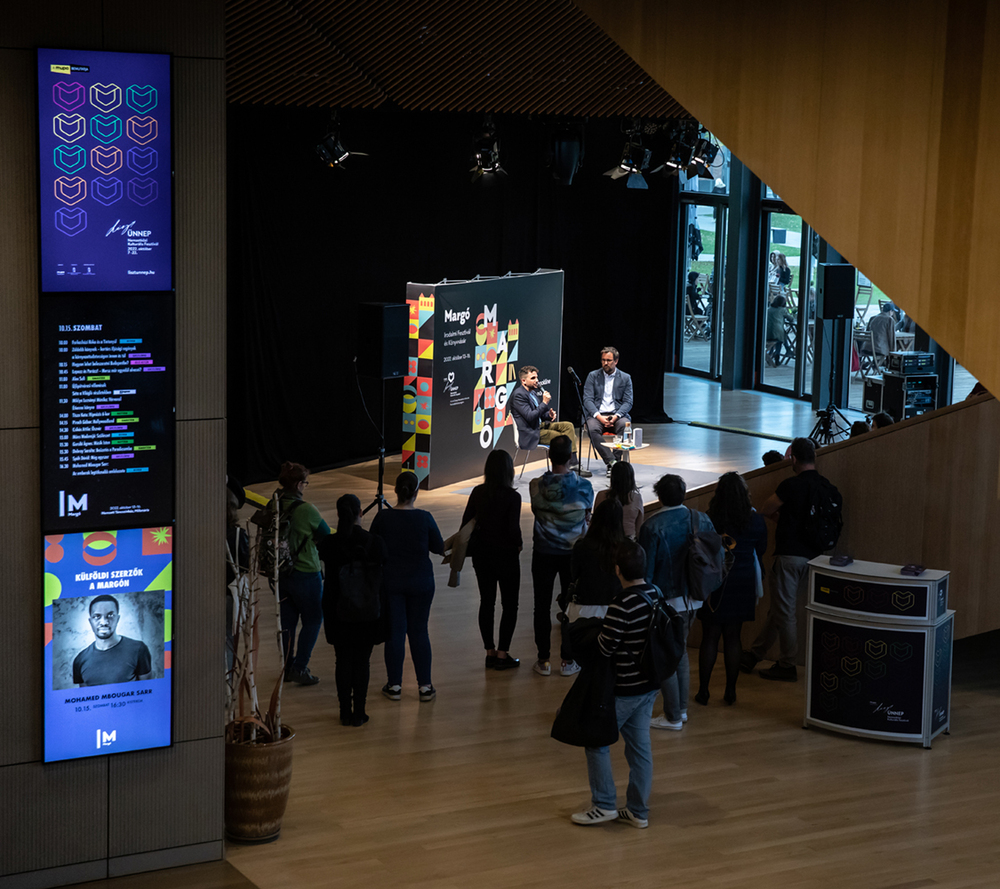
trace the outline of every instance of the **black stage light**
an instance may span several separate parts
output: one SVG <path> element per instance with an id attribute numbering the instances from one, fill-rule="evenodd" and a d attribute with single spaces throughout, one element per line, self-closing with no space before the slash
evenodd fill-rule
<path id="1" fill-rule="evenodd" d="M 627 188 L 646 189 L 648 185 L 641 171 L 648 168 L 652 151 L 644 148 L 640 142 L 634 142 L 630 140 L 625 145 L 619 163 L 613 168 L 603 174 L 616 180 L 627 175 Z"/>
<path id="2" fill-rule="evenodd" d="M 508 175 L 500 163 L 500 144 L 491 115 L 487 115 L 482 125 L 476 131 L 473 138 L 472 166 L 469 171 L 472 175 L 470 181 L 474 183 L 479 181 L 484 185 L 491 185 L 495 179 Z"/>
<path id="3" fill-rule="evenodd" d="M 344 169 L 344 163 L 350 156 L 368 156 L 366 152 L 348 151 L 343 144 L 340 133 L 340 124 L 337 113 L 333 111 L 327 132 L 316 146 L 316 152 L 323 162 L 333 168 Z"/>
<path id="4" fill-rule="evenodd" d="M 695 144 L 692 162 L 692 167 L 694 168 L 691 172 L 703 178 L 715 178 L 713 173 L 708 169 L 712 166 L 719 151 L 719 146 L 704 138 L 699 138 Z"/>

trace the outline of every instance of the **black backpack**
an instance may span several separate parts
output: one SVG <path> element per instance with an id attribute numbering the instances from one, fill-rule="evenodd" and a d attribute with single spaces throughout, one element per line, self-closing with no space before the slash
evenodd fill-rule
<path id="1" fill-rule="evenodd" d="M 661 591 L 654 585 L 655 597 L 651 597 L 646 591 L 639 589 L 632 590 L 640 596 L 650 605 L 652 612 L 644 646 L 638 657 L 630 651 L 630 655 L 643 676 L 658 685 L 673 675 L 685 651 L 687 643 L 686 625 L 685 620 L 673 607 L 668 604 Z"/>
<path id="2" fill-rule="evenodd" d="M 689 509 L 691 525 L 691 532 L 684 555 L 684 566 L 687 584 L 686 597 L 691 600 L 702 602 L 707 601 L 713 592 L 721 586 L 733 564 L 732 552 L 724 545 L 723 538 L 713 529 L 703 529 L 699 528 L 701 513 Z"/>
<path id="3" fill-rule="evenodd" d="M 372 621 L 377 620 L 381 615 L 381 599 L 382 569 L 381 565 L 368 559 L 364 547 L 355 545 L 351 554 L 351 561 L 341 566 L 338 572 L 339 592 L 336 602 L 336 619 L 349 623 Z"/>
<path id="4" fill-rule="evenodd" d="M 293 551 L 290 545 L 290 524 L 292 513 L 304 502 L 300 500 L 281 501 L 276 497 L 255 513 L 251 521 L 258 526 L 257 539 L 257 566 L 259 574 L 273 579 L 276 573 L 279 578 L 288 578 L 294 569 L 294 562 L 309 537 L 305 537 Z"/>
<path id="5" fill-rule="evenodd" d="M 803 534 L 812 543 L 819 553 L 827 552 L 835 547 L 843 527 L 842 509 L 843 501 L 839 490 L 823 476 L 810 480 Z"/>

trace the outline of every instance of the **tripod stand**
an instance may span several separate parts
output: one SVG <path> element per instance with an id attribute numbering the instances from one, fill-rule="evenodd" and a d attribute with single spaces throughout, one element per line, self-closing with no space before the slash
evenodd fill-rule
<path id="1" fill-rule="evenodd" d="M 816 411 L 818 419 L 808 437 L 818 446 L 822 446 L 834 443 L 839 437 L 848 434 L 850 429 L 847 420 L 834 403 L 830 402 L 826 408 Z"/>
<path id="2" fill-rule="evenodd" d="M 850 429 L 848 421 L 838 408 L 832 399 L 836 391 L 837 371 L 837 361 L 830 360 L 829 391 L 831 399 L 826 408 L 816 411 L 818 419 L 809 436 L 817 446 L 822 446 L 832 444 L 840 437 L 848 434 Z"/>
<path id="3" fill-rule="evenodd" d="M 379 512 L 384 508 L 391 509 L 392 507 L 384 495 L 385 451 L 385 379 L 381 378 L 381 408 L 380 425 L 376 428 L 379 434 L 379 444 L 378 453 L 379 457 L 378 470 L 377 492 L 372 502 L 362 510 L 362 515 L 366 514 L 372 509 L 377 507 Z M 367 408 L 356 367 L 357 358 L 355 358 L 356 381 L 363 408 L 373 426 L 375 425 Z"/>

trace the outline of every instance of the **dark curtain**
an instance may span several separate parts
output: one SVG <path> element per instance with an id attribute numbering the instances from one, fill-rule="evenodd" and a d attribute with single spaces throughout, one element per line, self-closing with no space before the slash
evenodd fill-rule
<path id="1" fill-rule="evenodd" d="M 274 478 L 282 460 L 300 461 L 315 470 L 375 455 L 383 384 L 354 374 L 354 357 L 371 348 L 377 331 L 356 329 L 356 305 L 366 301 L 403 302 L 406 281 L 425 282 L 553 268 L 565 269 L 563 368 L 542 368 L 551 376 L 571 365 L 582 375 L 599 366 L 599 348 L 610 343 L 621 351 L 620 367 L 634 376 L 636 420 L 662 421 L 662 392 L 674 274 L 673 234 L 677 212 L 676 180 L 651 179 L 648 191 L 634 190 L 601 174 L 616 164 L 625 141 L 618 121 L 592 121 L 587 125 L 585 163 L 569 188 L 553 180 L 544 160 L 552 129 L 544 120 L 496 116 L 506 179 L 489 188 L 469 183 L 472 135 L 480 116 L 392 111 L 341 111 L 342 139 L 348 150 L 370 152 L 370 157 L 349 157 L 344 171 L 323 166 L 313 149 L 327 128 L 327 110 L 231 105 L 228 120 L 229 270 L 228 414 L 229 472 L 247 483 Z M 386 439 L 389 452 L 400 449 L 401 380 L 385 383 Z M 568 387 L 562 397 L 563 419 L 575 419 Z M 366 419 L 359 388 L 375 422 Z"/>

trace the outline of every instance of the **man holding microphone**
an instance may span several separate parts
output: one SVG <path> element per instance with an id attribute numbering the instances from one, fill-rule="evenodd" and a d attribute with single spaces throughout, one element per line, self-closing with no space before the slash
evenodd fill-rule
<path id="1" fill-rule="evenodd" d="M 540 444 L 549 444 L 556 436 L 565 435 L 571 439 L 573 450 L 576 450 L 576 430 L 572 423 L 556 420 L 556 411 L 550 407 L 551 395 L 540 386 L 537 368 L 526 364 L 519 369 L 519 383 L 510 397 L 508 409 L 518 429 L 521 450 L 535 449 Z M 585 469 L 578 472 L 583 476 L 591 475 Z"/>

